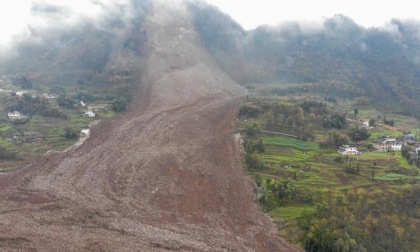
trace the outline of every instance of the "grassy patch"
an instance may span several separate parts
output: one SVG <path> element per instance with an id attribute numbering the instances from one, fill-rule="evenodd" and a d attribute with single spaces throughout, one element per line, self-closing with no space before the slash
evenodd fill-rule
<path id="1" fill-rule="evenodd" d="M 7 122 L 2 122 L 4 123 L 0 123 L 0 131 L 3 132 L 11 130 L 13 127 L 13 125 Z"/>
<path id="2" fill-rule="evenodd" d="M 102 118 L 109 119 L 115 116 L 117 114 L 114 111 L 110 110 L 102 112 L 100 114 L 101 119 Z"/>
<path id="3" fill-rule="evenodd" d="M 316 207 L 312 206 L 287 206 L 285 207 L 279 207 L 269 212 L 270 216 L 275 220 L 281 220 L 286 221 L 299 218 L 304 213 L 310 213 L 314 211 Z"/>
<path id="4" fill-rule="evenodd" d="M 6 148 L 6 149 L 10 150 L 15 149 L 15 146 L 9 141 L 2 138 L 0 138 L 0 147 Z"/>
<path id="5" fill-rule="evenodd" d="M 272 145 L 283 147 L 290 147 L 303 151 L 309 151 L 318 150 L 319 148 L 319 144 L 314 142 L 306 141 L 301 140 L 293 138 L 280 136 L 275 136 L 277 137 L 263 137 L 263 143 L 269 146 Z"/>
<path id="6" fill-rule="evenodd" d="M 388 181 L 392 181 L 402 179 L 404 179 L 408 177 L 405 175 L 400 174 L 396 173 L 387 173 L 387 174 L 380 176 L 375 177 L 375 179 L 380 180 Z"/>
<path id="7" fill-rule="evenodd" d="M 72 114 L 74 115 L 71 115 L 69 120 L 70 120 L 71 123 L 79 125 L 89 125 L 93 120 L 94 119 L 85 116 L 81 114 L 80 115 L 76 114 Z"/>

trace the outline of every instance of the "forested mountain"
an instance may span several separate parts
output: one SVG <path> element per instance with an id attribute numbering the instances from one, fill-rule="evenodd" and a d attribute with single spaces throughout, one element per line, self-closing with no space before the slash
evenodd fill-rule
<path id="1" fill-rule="evenodd" d="M 245 31 L 228 16 L 220 13 L 216 8 L 210 6 L 203 5 L 193 8 L 195 14 L 195 22 L 204 44 L 226 69 L 230 75 L 243 84 L 265 82 L 279 82 L 316 83 L 318 89 L 327 90 L 339 95 L 356 97 L 361 96 L 368 97 L 373 104 L 385 106 L 397 112 L 410 114 L 419 117 L 420 113 L 416 108 L 420 105 L 417 98 L 420 93 L 420 21 L 411 21 L 393 20 L 383 27 L 373 28 L 365 28 L 357 24 L 350 18 L 340 15 L 329 18 L 318 24 L 303 24 L 296 22 L 284 23 L 274 27 L 262 26 L 250 31 Z M 205 23 L 201 18 L 202 16 L 207 16 Z"/>

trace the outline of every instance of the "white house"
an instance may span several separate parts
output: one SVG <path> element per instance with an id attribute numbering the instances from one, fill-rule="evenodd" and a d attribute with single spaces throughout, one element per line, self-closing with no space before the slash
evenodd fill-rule
<path id="1" fill-rule="evenodd" d="M 55 99 L 59 98 L 59 95 L 58 94 L 54 94 L 44 93 L 42 96 L 47 99 Z"/>
<path id="2" fill-rule="evenodd" d="M 26 116 L 22 114 L 18 111 L 14 111 L 12 112 L 8 112 L 8 118 L 11 120 L 17 120 L 26 118 Z"/>
<path id="3" fill-rule="evenodd" d="M 418 158 L 418 154 L 420 150 L 420 148 L 416 148 L 415 150 L 415 154 Z"/>
<path id="4" fill-rule="evenodd" d="M 396 151 L 401 151 L 403 145 L 402 142 L 397 142 L 391 141 L 387 143 L 382 142 L 376 143 L 373 144 L 373 148 L 378 152 L 386 152 L 391 150 Z"/>
<path id="5" fill-rule="evenodd" d="M 29 93 L 27 92 L 29 91 L 17 91 L 16 94 L 16 96 L 21 97 L 25 94 Z"/>
<path id="6" fill-rule="evenodd" d="M 384 144 L 388 145 L 392 145 L 397 143 L 397 139 L 396 138 L 385 136 L 387 137 L 383 137 L 381 140 L 381 143 Z"/>
<path id="7" fill-rule="evenodd" d="M 97 115 L 91 110 L 87 110 L 85 113 L 86 116 L 90 117 L 94 117 Z"/>
<path id="8" fill-rule="evenodd" d="M 357 150 L 357 147 L 347 145 L 343 145 L 336 151 L 339 153 L 343 155 L 355 155 L 362 154 L 361 152 Z"/>
<path id="9" fill-rule="evenodd" d="M 400 143 L 396 143 L 394 144 L 393 144 L 389 146 L 391 150 L 397 151 L 401 151 L 402 147 L 402 144 Z"/>

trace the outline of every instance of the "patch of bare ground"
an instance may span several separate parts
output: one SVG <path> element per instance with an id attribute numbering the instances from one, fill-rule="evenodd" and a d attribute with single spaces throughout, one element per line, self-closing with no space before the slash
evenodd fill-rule
<path id="1" fill-rule="evenodd" d="M 167 1 L 154 1 L 142 31 L 147 35 L 146 54 L 136 102 L 127 113 L 111 121 L 98 125 L 83 144 L 66 152 L 48 154 L 16 173 L 0 176 L 0 248 L 9 251 L 165 251 L 169 250 L 188 251 L 301 251 L 277 237 L 275 228 L 269 218 L 259 211 L 254 200 L 254 185 L 244 172 L 235 145 L 233 124 L 239 101 L 247 93 L 222 72 L 201 47 L 186 7 L 179 2 L 173 5 Z"/>

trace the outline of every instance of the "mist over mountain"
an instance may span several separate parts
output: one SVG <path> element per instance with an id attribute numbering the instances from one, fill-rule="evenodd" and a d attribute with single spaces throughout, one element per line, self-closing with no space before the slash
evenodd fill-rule
<path id="1" fill-rule="evenodd" d="M 8 49 L 2 51 L 1 72 L 6 75 L 24 75 L 30 78 L 35 84 L 60 85 L 91 84 L 100 85 L 108 81 L 114 75 L 128 75 L 138 70 L 141 59 L 141 50 L 143 43 L 141 28 L 146 13 L 146 9 L 149 4 L 149 0 L 131 0 L 124 3 L 105 6 L 103 12 L 97 17 L 74 16 L 68 9 L 62 7 L 44 3 L 33 3 L 31 12 L 36 16 L 41 17 L 44 23 L 40 25 L 29 26 L 29 33 L 15 37 Z"/>
<path id="2" fill-rule="evenodd" d="M 246 31 L 226 14 L 202 1 L 189 1 L 190 10 L 193 14 L 194 23 L 202 44 L 212 55 L 231 77 L 244 85 L 265 82 L 282 82 L 315 83 L 321 85 L 320 92 L 334 92 L 338 95 L 353 97 L 368 97 L 372 103 L 393 108 L 398 112 L 420 116 L 415 107 L 419 105 L 416 98 L 420 92 L 418 85 L 420 81 L 420 22 L 413 20 L 393 20 L 383 27 L 365 29 L 346 16 L 340 15 L 315 23 L 286 22 L 275 26 L 262 26 L 250 31 Z M 44 25 L 30 26 L 28 34 L 16 38 L 12 47 L 0 60 L 1 72 L 7 75 L 27 75 L 35 84 L 40 83 L 51 85 L 106 85 L 114 76 L 128 76 L 135 72 L 140 73 L 142 48 L 145 38 L 140 29 L 150 1 L 144 0 L 132 0 L 106 6 L 100 15 L 92 17 L 80 16 L 74 17 L 70 10 L 62 7 L 44 3 L 33 4 L 32 13 L 45 21 Z"/>
<path id="3" fill-rule="evenodd" d="M 384 26 L 375 28 L 364 28 L 346 16 L 338 15 L 318 23 L 310 23 L 288 22 L 273 26 L 262 26 L 250 31 L 245 31 L 228 16 L 217 11 L 214 7 L 202 5 L 192 7 L 195 17 L 195 21 L 197 29 L 201 36 L 203 43 L 230 75 L 238 81 L 244 84 L 267 82 L 279 82 L 316 83 L 321 85 L 320 92 L 333 92 L 337 95 L 349 97 L 368 97 L 373 104 L 384 106 L 391 108 L 397 112 L 420 116 L 416 108 L 420 105 L 418 101 L 420 77 L 419 61 L 420 57 L 420 22 L 413 20 L 393 20 Z M 203 22 L 202 15 L 207 17 Z M 345 85 L 344 89 L 336 88 Z"/>

